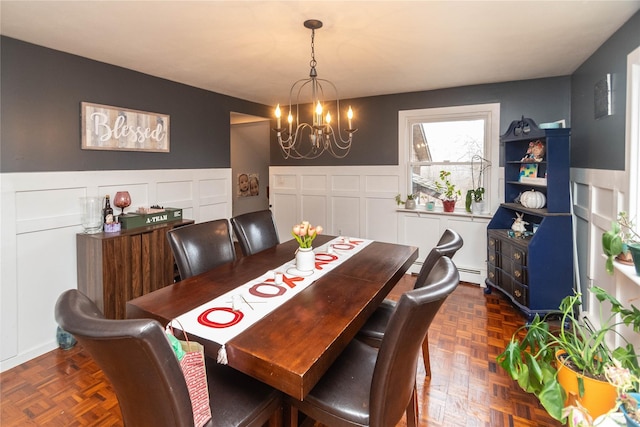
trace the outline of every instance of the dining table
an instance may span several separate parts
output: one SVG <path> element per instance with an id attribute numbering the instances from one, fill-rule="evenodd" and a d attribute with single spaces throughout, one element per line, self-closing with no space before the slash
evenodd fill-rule
<path id="1" fill-rule="evenodd" d="M 320 379 L 404 274 L 418 257 L 418 247 L 384 242 L 374 240 L 340 265 L 328 272 L 225 344 L 228 365 L 269 385 L 301 401 Z M 294 259 L 298 243 L 294 240 L 289 240 L 269 249 L 217 267 L 209 271 L 177 282 L 127 302 L 126 309 L 127 318 L 152 318 L 165 325 L 185 313 L 229 292 L 260 275 Z M 221 345 L 204 337 L 188 333 L 188 338 L 203 344 L 207 357 L 217 358 Z M 316 248 L 336 239 L 336 236 L 318 235 L 313 242 Z"/>

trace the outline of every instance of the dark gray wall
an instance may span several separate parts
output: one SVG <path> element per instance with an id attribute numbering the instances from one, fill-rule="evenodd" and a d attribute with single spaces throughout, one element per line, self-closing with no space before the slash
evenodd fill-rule
<path id="1" fill-rule="evenodd" d="M 197 168 L 230 167 L 230 134 L 229 113 L 233 111 L 264 117 L 273 117 L 273 108 L 203 90 L 8 38 L 1 37 L 1 97 L 0 171 L 9 172 L 127 169 Z M 539 123 L 564 119 L 572 129 L 572 167 L 624 169 L 624 135 L 626 76 L 626 55 L 637 46 L 640 39 L 640 12 L 636 14 L 571 76 L 521 81 L 344 100 L 344 105 L 353 105 L 359 130 L 355 135 L 352 152 L 346 159 L 338 160 L 325 156 L 313 161 L 284 160 L 271 131 L 271 165 L 397 165 L 398 111 L 402 110 L 496 102 L 501 102 L 501 132 L 505 131 L 511 121 L 524 116 L 534 118 Z M 80 150 L 80 105 L 82 101 L 92 102 L 171 115 L 171 154 Z M 593 117 L 593 84 L 607 72 L 614 76 L 614 116 L 596 121 Z"/>
<path id="2" fill-rule="evenodd" d="M 269 107 L 180 84 L 122 68 L 30 44 L 6 37 L 1 37 L 1 122 L 0 171 L 7 172 L 149 169 L 230 167 L 230 111 L 262 116 L 270 114 Z M 170 153 L 153 153 L 81 150 L 80 105 L 84 101 L 170 115 L 171 132 Z"/>
<path id="3" fill-rule="evenodd" d="M 273 107 L 261 105 L 203 90 L 9 38 L 1 37 L 1 126 L 0 169 L 4 172 L 230 167 L 230 132 L 229 115 L 231 111 L 266 117 L 273 116 Z M 351 154 L 346 159 L 338 160 L 325 156 L 314 161 L 285 161 L 275 142 L 275 135 L 271 132 L 271 165 L 382 165 L 397 164 L 398 110 L 493 102 L 502 102 L 502 129 L 506 129 L 509 122 L 524 115 L 540 122 L 569 118 L 569 77 L 556 78 L 467 87 L 345 100 L 345 105 L 351 104 L 356 112 L 358 129 Z M 171 116 L 171 153 L 151 153 L 81 150 L 80 105 L 83 101 L 166 114 Z"/>
<path id="4" fill-rule="evenodd" d="M 640 45 L 640 12 L 638 12 L 594 53 L 591 57 L 580 66 L 572 76 L 571 116 L 573 121 L 571 160 L 572 167 L 602 169 L 625 170 L 625 138 L 627 55 Z M 594 116 L 594 87 L 597 81 L 603 78 L 608 73 L 612 74 L 613 105 L 613 115 L 596 120 Z"/>
<path id="5" fill-rule="evenodd" d="M 462 87 L 447 89 L 372 97 L 340 101 L 346 105 L 352 105 L 356 116 L 355 126 L 359 129 L 354 138 L 351 151 L 348 157 L 338 160 L 327 155 L 311 161 L 306 160 L 285 160 L 272 137 L 271 164 L 276 165 L 393 165 L 398 164 L 398 111 L 406 110 L 499 102 L 501 106 L 501 133 L 505 132 L 510 122 L 523 116 L 531 118 L 540 123 L 565 119 L 570 127 L 570 77 L 561 77 Z"/>

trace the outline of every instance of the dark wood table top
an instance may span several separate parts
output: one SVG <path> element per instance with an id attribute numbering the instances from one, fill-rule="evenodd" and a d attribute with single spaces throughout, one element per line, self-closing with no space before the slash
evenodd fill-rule
<path id="1" fill-rule="evenodd" d="M 374 241 L 338 267 L 324 275 L 311 285 L 226 344 L 229 365 L 274 387 L 298 399 L 304 398 L 402 276 L 417 258 L 418 248 Z M 165 325 L 171 320 L 293 259 L 297 243 L 293 239 L 278 246 L 171 285 L 127 302 L 127 318 L 153 318 Z M 216 358 L 220 345 L 189 333 L 189 338 L 203 343 L 207 356 Z M 333 236 L 319 235 L 313 244 L 318 247 L 331 240 Z"/>

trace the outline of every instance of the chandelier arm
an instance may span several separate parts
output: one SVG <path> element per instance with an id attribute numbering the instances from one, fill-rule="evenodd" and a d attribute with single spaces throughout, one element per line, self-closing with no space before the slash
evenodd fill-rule
<path id="1" fill-rule="evenodd" d="M 342 151 L 347 150 L 347 151 L 351 148 L 351 144 L 352 140 L 351 135 L 347 141 L 344 141 L 340 138 L 336 139 L 335 136 L 335 132 L 333 132 L 333 128 L 330 127 L 331 131 L 330 135 L 328 135 L 333 141 L 333 145 L 337 148 Z"/>
<path id="2" fill-rule="evenodd" d="M 312 126 L 306 123 L 298 125 L 294 134 L 296 136 L 291 135 L 284 141 L 278 136 L 278 141 L 285 154 L 285 158 L 302 159 L 314 159 L 318 157 L 323 153 L 324 149 L 316 149 L 315 151 L 313 145 L 304 153 L 300 152 L 296 147 L 299 146 L 298 139 L 303 139 L 304 130 L 307 129 L 311 133 L 315 132 Z M 283 142 L 289 142 L 285 146 Z"/>
<path id="3" fill-rule="evenodd" d="M 350 145 L 345 148 L 340 147 L 336 142 L 334 137 L 334 143 L 333 145 L 329 143 L 327 146 L 326 151 L 330 153 L 333 157 L 340 159 L 346 157 L 349 153 L 350 149 Z M 334 146 L 340 149 L 342 152 L 339 153 L 335 151 Z"/>
<path id="4" fill-rule="evenodd" d="M 300 122 L 299 113 L 300 102 L 299 101 L 301 92 L 307 85 L 311 83 L 313 79 L 309 78 L 310 79 L 302 79 L 297 81 L 292 87 L 290 91 L 289 101 L 290 111 L 293 104 L 293 93 L 297 85 L 300 84 L 297 90 L 296 99 L 296 113 L 295 120 L 297 126 Z M 311 103 L 313 106 L 313 101 Z"/>
<path id="5" fill-rule="evenodd" d="M 352 134 L 358 130 L 356 129 L 341 129 L 340 124 L 340 99 L 338 90 L 334 83 L 328 80 L 317 78 L 318 82 L 323 82 L 329 84 L 333 88 L 335 96 L 335 100 L 333 101 L 336 105 L 337 118 L 338 132 L 339 139 L 345 144 L 351 144 L 352 138 Z M 347 139 L 343 139 L 343 131 L 345 131 L 348 135 Z"/>

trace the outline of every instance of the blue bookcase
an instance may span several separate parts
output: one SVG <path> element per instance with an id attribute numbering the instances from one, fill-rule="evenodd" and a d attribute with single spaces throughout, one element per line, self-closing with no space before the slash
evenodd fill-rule
<path id="1" fill-rule="evenodd" d="M 529 321 L 537 314 L 546 314 L 557 310 L 562 299 L 573 292 L 574 279 L 572 218 L 570 210 L 570 129 L 539 129 L 533 120 L 524 118 L 513 122 L 501 139 L 504 149 L 504 171 L 505 199 L 487 226 L 487 294 L 494 289 L 501 291 L 522 311 Z M 531 189 L 541 192 L 546 196 L 546 205 L 539 209 L 527 208 L 518 202 L 520 194 Z M 531 142 L 544 144 L 545 151 L 541 162 L 524 161 Z M 527 223 L 525 236 L 518 237 L 510 230 L 517 213 L 522 214 Z M 532 172 L 531 164 L 536 165 L 534 174 L 522 180 L 521 175 Z"/>

